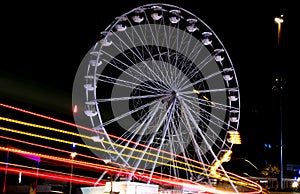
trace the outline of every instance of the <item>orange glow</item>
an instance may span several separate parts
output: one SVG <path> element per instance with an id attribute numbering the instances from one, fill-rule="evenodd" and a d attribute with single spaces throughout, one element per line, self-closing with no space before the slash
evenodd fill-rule
<path id="1" fill-rule="evenodd" d="M 234 130 L 230 130 L 229 132 L 228 130 L 229 136 L 229 137 L 228 141 L 233 144 L 241 144 L 241 140 L 239 132 Z"/>

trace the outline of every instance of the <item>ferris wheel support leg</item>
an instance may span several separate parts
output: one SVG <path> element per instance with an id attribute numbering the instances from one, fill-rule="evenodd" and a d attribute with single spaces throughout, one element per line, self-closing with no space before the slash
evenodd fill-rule
<path id="1" fill-rule="evenodd" d="M 98 186 L 97 185 L 102 179 L 107 172 L 108 171 L 104 171 L 94 184 L 94 186 Z"/>

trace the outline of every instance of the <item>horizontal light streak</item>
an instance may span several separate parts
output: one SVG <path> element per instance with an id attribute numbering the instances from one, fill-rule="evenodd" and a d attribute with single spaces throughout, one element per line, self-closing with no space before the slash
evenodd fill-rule
<path id="1" fill-rule="evenodd" d="M 18 149 L 2 147 L 0 147 L 0 150 L 5 151 L 7 151 L 15 153 L 30 154 L 43 158 L 53 160 L 60 162 L 71 163 L 75 165 L 90 167 L 90 170 L 95 169 L 105 171 L 103 170 L 108 171 L 111 173 L 120 173 L 124 175 L 128 175 L 132 173 L 130 171 L 115 167 L 91 163 L 75 160 L 52 156 L 30 152 L 25 151 Z M 160 175 L 156 175 L 151 177 L 151 181 L 155 181 L 154 180 L 170 184 L 174 184 L 179 185 L 177 184 L 181 181 L 185 183 L 190 181 L 189 180 L 181 179 L 177 177 L 168 176 L 168 178 L 163 177 Z M 250 180 L 244 178 L 237 175 L 235 175 L 238 181 L 233 181 L 237 184 L 242 185 L 248 187 L 252 186 L 251 187 L 258 189 L 262 187 L 258 184 Z M 134 173 L 136 177 L 143 178 L 149 180 L 150 175 L 148 174 L 136 172 Z M 229 181 L 231 181 L 225 178 L 224 178 L 220 180 Z M 244 193 L 258 193 L 256 192 L 241 192 Z M 177 181 L 170 181 L 170 177 L 171 178 Z M 245 181 L 243 182 L 239 181 L 241 180 Z"/>
<path id="2" fill-rule="evenodd" d="M 0 117 L 0 120 L 4 120 L 5 121 L 19 124 L 31 127 L 39 128 L 71 135 L 77 136 L 83 138 L 92 139 L 92 137 L 88 136 L 86 136 L 76 133 L 63 130 L 55 128 L 45 126 L 26 122 L 8 118 L 4 117 Z M 24 132 L 17 130 L 1 127 L 0 128 L 2 130 L 3 130 L 21 134 L 35 137 L 68 144 L 73 144 L 73 142 L 41 135 L 34 134 L 32 133 Z M 87 148 L 96 150 L 110 153 L 114 154 L 118 154 L 117 152 L 96 147 L 85 145 L 87 144 L 77 144 L 77 146 L 79 146 Z M 124 146 L 117 144 L 112 144 L 115 145 L 115 146 L 141 153 L 146 153 L 147 155 L 151 155 L 156 157 L 156 154 L 147 152 L 129 147 Z M 187 170 L 191 172 L 196 172 L 192 170 L 185 168 L 177 166 L 162 162 L 156 162 L 156 163 L 168 166 L 173 167 L 184 170 Z M 127 157 L 133 158 L 135 159 L 139 159 L 141 158 L 130 155 L 124 154 L 123 153 L 120 155 Z M 195 168 L 195 169 L 204 170 L 204 169 L 198 166 L 191 164 L 189 164 L 189 166 Z M 172 158 L 168 158 L 164 156 L 157 156 L 160 158 L 171 161 L 174 159 Z M 187 165 L 187 163 L 178 160 L 174 160 L 174 161 L 183 165 Z M 142 160 L 149 162 L 154 162 L 154 161 L 142 158 Z M 103 142 L 109 145 L 113 143 L 111 143 L 103 140 Z M 204 174 L 202 173 L 198 172 L 196 173 L 199 174 Z M 201 164 L 200 162 L 194 161 L 196 162 Z"/>
<path id="3" fill-rule="evenodd" d="M 94 133 L 102 134 L 103 135 L 105 133 L 98 131 L 94 131 L 96 130 L 83 126 L 79 125 L 69 122 L 58 119 L 44 115 L 30 111 L 19 108 L 12 106 L 6 104 L 0 103 L 0 106 L 10 109 L 28 114 L 42 118 L 60 123 L 78 128 L 84 129 L 85 130 L 90 131 Z M 141 147 L 148 148 L 152 150 L 158 151 L 158 150 L 158 149 L 151 147 L 147 147 L 146 145 L 126 139 L 111 134 L 107 134 L 108 136 L 112 138 L 121 140 L 125 142 L 129 142 L 129 143 L 141 146 Z M 176 157 L 190 161 L 204 166 L 209 166 L 206 164 L 202 163 L 199 161 L 194 160 L 190 158 L 186 158 L 182 156 L 178 155 L 174 153 L 168 152 L 164 150 L 159 150 L 162 153 L 165 153 L 171 155 L 172 157 Z"/>
<path id="4" fill-rule="evenodd" d="M 55 141 L 57 142 L 64 143 L 72 145 L 73 142 L 72 141 L 68 141 L 55 138 L 42 135 L 35 134 L 21 131 L 13 129 L 2 127 L 0 127 L 0 130 L 16 133 L 38 138 Z M 163 162 L 157 162 L 155 163 L 159 164 L 175 168 L 190 171 L 188 172 L 193 172 L 195 173 L 204 175 L 204 173 L 186 168 Z M 96 147 L 91 146 L 84 144 L 77 143 L 77 146 L 79 146 L 87 148 L 105 152 L 117 154 L 119 154 L 114 151 L 108 150 Z M 122 153 L 121 155 L 125 157 L 129 157 L 135 159 L 142 160 L 148 162 L 153 162 L 153 160 L 151 160 L 144 158 L 140 158 L 136 156 L 133 156 L 125 154 Z M 203 170 L 200 167 L 192 165 L 195 167 L 195 168 Z M 186 164 L 180 161 L 178 161 L 184 164 Z"/>
<path id="5" fill-rule="evenodd" d="M 73 174 L 72 175 L 72 176 L 65 173 L 63 173 L 56 171 L 50 171 L 46 169 L 37 168 L 33 168 L 28 166 L 20 165 L 9 163 L 9 167 L 4 167 L 0 166 L 0 171 L 6 171 L 11 174 L 15 173 L 16 174 L 17 174 L 22 171 L 22 175 L 33 177 L 49 179 L 54 180 L 65 182 L 70 182 L 70 181 L 74 183 L 88 185 L 94 185 L 94 184 L 97 180 L 98 179 L 88 177 L 84 177 Z M 106 184 L 104 182 L 100 182 L 97 186 L 101 186 Z M 10 167 L 12 166 L 18 166 L 16 167 Z"/>
<path id="6" fill-rule="evenodd" d="M 0 103 L 0 106 L 12 109 L 18 111 L 36 116 L 57 122 L 71 126 L 84 129 L 95 133 L 96 132 L 92 129 L 82 126 L 77 125 L 73 123 L 68 122 L 50 117 L 40 114 L 29 111 L 15 107 L 3 104 Z M 231 178 L 238 180 L 238 181 L 233 181 L 241 185 L 249 185 L 253 185 L 251 186 L 254 190 L 261 187 L 260 186 L 260 185 L 248 179 L 246 179 L 237 175 L 233 175 L 236 176 Z M 49 138 L 49 140 L 56 141 L 63 143 L 69 144 L 73 144 L 73 142 L 54 138 Z M 21 132 L 21 134 L 26 135 L 47 139 L 47 138 L 48 137 L 35 134 L 25 133 L 27 132 Z M 76 133 L 63 131 L 63 130 L 58 129 L 57 128 L 58 132 L 63 132 L 66 134 L 73 135 L 81 137 L 83 135 L 80 135 Z M 86 145 L 84 144 L 76 144 L 78 145 L 87 148 L 92 149 L 96 149 L 101 151 L 105 151 L 102 149 Z M 136 142 L 130 141 L 126 139 L 122 139 L 125 141 L 145 147 L 146 145 L 141 144 Z M 209 166 L 210 165 L 199 163 L 201 162 L 188 158 L 186 159 L 188 160 L 198 164 Z M 0 129 L 8 131 L 17 133 L 18 131 L 16 130 L 0 127 Z M 181 156 L 168 152 L 164 151 L 162 151 L 173 156 L 183 158 L 185 157 Z M 178 168 L 178 166 L 171 165 L 166 163 L 160 163 L 170 167 Z M 124 169 L 119 169 L 117 170 L 113 170 L 116 172 L 120 172 L 120 170 L 124 171 L 123 173 L 128 174 L 133 172 L 125 172 Z M 233 182 L 232 181 L 225 177 L 221 177 L 222 180 L 229 181 Z M 34 127 L 40 127 L 41 125 L 32 124 L 31 126 Z M 116 136 L 109 134 L 108 134 L 110 137 L 115 138 L 120 138 Z M 46 129 L 56 129 L 49 127 L 43 126 L 45 130 Z M 190 171 L 190 169 L 188 169 L 180 167 L 180 169 Z M 88 167 L 94 166 L 94 164 L 89 163 Z M 196 166 L 193 166 L 199 169 L 203 170 L 203 169 Z M 244 182 L 239 183 L 239 180 L 243 180 Z M 256 192 L 245 192 L 248 193 L 258 193 Z M 201 172 L 192 171 L 199 174 Z M 109 151 L 107 152 L 114 153 L 114 151 L 113 151 Z M 60 158 L 56 160 L 62 162 L 59 160 L 63 158 Z M 161 177 L 162 176 L 158 176 L 160 181 Z M 87 136 L 86 137 L 91 139 L 91 137 Z M 146 161 L 151 162 L 151 161 L 143 159 Z M 150 149 L 156 150 L 158 150 L 154 148 Z M 66 159 L 63 160 L 67 160 L 63 162 L 69 161 Z M 78 161 L 75 162 L 79 165 Z M 137 159 L 139 159 L 136 157 L 132 157 Z M 73 163 L 76 160 L 72 160 Z M 139 176 L 136 174 L 135 172 L 135 176 Z M 26 123 L 27 122 L 23 122 L 22 124 Z M 12 120 L 8 120 L 6 121 L 10 121 Z M 60 157 L 56 157 L 54 158 L 58 158 Z M 166 158 L 164 159 L 168 159 L 170 158 Z M 180 162 L 182 161 L 178 161 L 176 162 Z M 102 170 L 104 169 L 102 166 Z M 163 176 L 167 176 L 169 175 L 165 175 Z M 97 132 L 100 133 L 101 135 L 101 132 Z M 173 177 L 176 178 L 177 180 L 177 177 Z M 108 168 L 108 166 L 105 167 Z M 233 173 L 228 173 L 231 174 Z M 224 192 L 227 193 L 229 192 Z"/>
<path id="7" fill-rule="evenodd" d="M 21 140 L 13 138 L 1 136 L 0 137 L 1 138 L 13 141 L 19 142 L 25 144 L 31 145 L 39 147 L 42 147 L 48 149 L 54 150 L 56 151 L 68 153 L 69 156 L 72 152 L 70 151 L 63 150 L 46 146 L 45 146 L 38 144 L 34 144 L 34 143 Z M 94 157 L 77 153 L 77 155 L 82 156 L 80 157 L 87 158 L 97 160 L 96 162 L 99 161 L 103 162 L 103 160 L 99 158 Z M 141 169 L 136 169 L 139 170 L 151 173 L 150 172 L 149 170 Z M 153 172 L 159 176 L 160 176 L 164 175 L 161 173 L 155 172 Z M 112 165 L 120 165 L 117 163 L 111 162 Z M 35 155 L 39 153 L 27 152 Z M 167 176 L 171 177 L 170 175 L 165 175 L 163 176 Z M 4 146 L 3 149 L 4 151 Z M 89 167 L 88 169 L 90 170 Z M 172 178 L 174 178 L 173 176 Z"/>

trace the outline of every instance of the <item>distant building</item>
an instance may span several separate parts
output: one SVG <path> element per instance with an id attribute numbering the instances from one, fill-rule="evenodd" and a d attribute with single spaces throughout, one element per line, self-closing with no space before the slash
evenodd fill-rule
<path id="1" fill-rule="evenodd" d="M 284 177 L 295 178 L 296 178 L 300 177 L 300 164 L 287 164 L 286 167 L 286 176 Z"/>

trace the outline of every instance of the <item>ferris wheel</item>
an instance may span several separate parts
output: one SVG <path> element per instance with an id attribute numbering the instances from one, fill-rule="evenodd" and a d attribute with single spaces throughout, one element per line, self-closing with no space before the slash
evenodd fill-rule
<path id="1" fill-rule="evenodd" d="M 73 105 L 77 105 L 79 111 L 74 117 L 76 123 L 82 125 L 90 127 L 91 131 L 79 129 L 79 132 L 92 138 L 83 140 L 87 144 L 99 148 L 90 150 L 98 157 L 131 170 L 133 179 L 135 173 L 148 172 L 149 181 L 157 175 L 166 175 L 191 180 L 198 182 L 207 181 L 207 177 L 214 172 L 213 165 L 232 149 L 234 143 L 229 136 L 238 129 L 240 114 L 240 98 L 238 82 L 232 62 L 221 41 L 211 28 L 199 18 L 185 9 L 169 4 L 148 4 L 136 8 L 116 18 L 101 34 L 100 40 L 91 48 L 82 61 L 75 77 L 73 89 Z"/>

